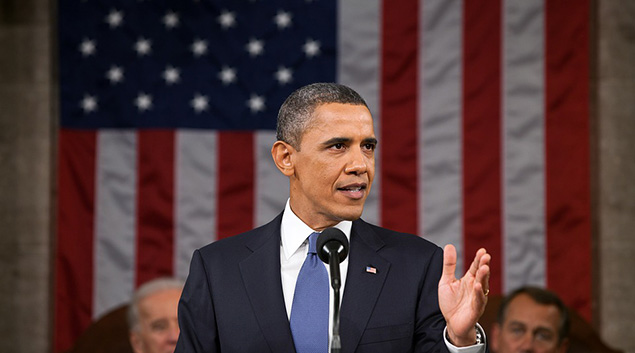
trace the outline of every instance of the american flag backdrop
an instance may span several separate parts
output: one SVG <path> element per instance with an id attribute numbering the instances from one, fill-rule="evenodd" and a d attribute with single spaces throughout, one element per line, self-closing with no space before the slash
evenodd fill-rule
<path id="1" fill-rule="evenodd" d="M 441 246 L 454 243 L 460 255 L 459 265 L 464 268 L 480 246 L 492 252 L 491 292 L 500 294 L 526 283 L 549 287 L 561 295 L 567 304 L 591 319 L 591 250 L 589 158 L 589 0 L 178 0 L 62 0 L 58 4 L 60 109 L 55 287 L 55 352 L 65 351 L 92 321 L 127 301 L 136 286 L 159 275 L 186 277 L 192 250 L 220 238 L 230 236 L 267 222 L 281 211 L 288 196 L 288 181 L 275 169 L 270 154 L 277 111 L 284 98 L 299 86 L 314 82 L 335 81 L 354 87 L 370 103 L 378 138 L 377 177 L 362 217 L 369 222 L 426 237 Z"/>

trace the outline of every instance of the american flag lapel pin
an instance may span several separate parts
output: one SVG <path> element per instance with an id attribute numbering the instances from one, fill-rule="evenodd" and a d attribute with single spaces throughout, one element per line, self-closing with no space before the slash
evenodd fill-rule
<path id="1" fill-rule="evenodd" d="M 366 272 L 368 273 L 375 274 L 377 273 L 377 269 L 375 267 L 371 266 L 366 266 Z"/>

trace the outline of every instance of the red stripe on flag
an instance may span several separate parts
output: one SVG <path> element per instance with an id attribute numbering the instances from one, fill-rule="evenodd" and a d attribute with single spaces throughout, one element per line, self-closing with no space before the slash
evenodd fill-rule
<path id="1" fill-rule="evenodd" d="M 138 180 L 137 213 L 136 284 L 140 285 L 152 279 L 162 276 L 171 276 L 173 272 L 174 224 L 174 132 L 167 130 L 143 130 L 138 132 Z"/>
<path id="2" fill-rule="evenodd" d="M 76 339 L 78 334 L 84 331 L 92 321 L 93 293 L 93 249 L 95 177 L 96 133 L 92 131 L 77 131 L 61 130 L 59 134 L 58 187 L 57 222 L 57 241 L 55 299 L 55 325 L 54 352 L 68 351 Z"/>
<path id="3" fill-rule="evenodd" d="M 254 134 L 250 132 L 218 132 L 218 139 L 218 217 L 218 228 L 217 233 L 219 239 L 247 231 L 253 228 L 253 218 L 245 218 L 245 215 L 254 215 L 254 208 L 255 177 L 254 170 Z"/>
<path id="4" fill-rule="evenodd" d="M 547 281 L 549 288 L 561 295 L 565 303 L 576 310 L 590 322 L 591 316 L 591 236 L 590 213 L 589 109 L 589 1 L 570 1 L 545 1 L 546 12 L 546 186 L 547 254 Z"/>
<path id="5" fill-rule="evenodd" d="M 380 105 L 382 121 L 381 126 L 381 220 L 382 226 L 400 231 L 416 234 L 418 232 L 417 211 L 418 199 L 417 168 L 417 130 L 418 36 L 418 2 L 409 0 L 384 0 L 383 6 L 382 39 L 382 49 L 381 98 Z"/>
<path id="6" fill-rule="evenodd" d="M 478 248 L 485 247 L 491 254 L 501 254 L 501 102 L 501 2 L 497 1 L 464 1 L 463 58 L 463 175 L 464 260 L 465 270 L 469 267 Z M 501 256 L 492 259 L 491 266 L 490 289 L 493 293 L 501 293 Z"/>

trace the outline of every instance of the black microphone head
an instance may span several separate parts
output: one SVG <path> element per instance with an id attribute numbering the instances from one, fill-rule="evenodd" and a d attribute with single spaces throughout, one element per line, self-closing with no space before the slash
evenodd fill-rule
<path id="1" fill-rule="evenodd" d="M 349 248 L 349 243 L 344 233 L 339 228 L 327 228 L 319 235 L 316 244 L 317 254 L 322 261 L 329 264 L 330 257 L 330 253 L 334 252 L 339 255 L 339 262 L 341 263 L 347 257 Z"/>

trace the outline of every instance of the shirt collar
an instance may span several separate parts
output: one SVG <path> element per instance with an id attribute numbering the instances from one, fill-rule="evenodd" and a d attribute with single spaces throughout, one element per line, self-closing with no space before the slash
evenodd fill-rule
<path id="1" fill-rule="evenodd" d="M 301 247 L 309 235 L 315 231 L 307 225 L 291 210 L 289 200 L 287 200 L 281 223 L 281 241 L 282 249 L 287 260 Z M 343 221 L 334 226 L 335 227 L 343 231 L 350 243 L 350 236 L 352 225 L 352 221 Z"/>

